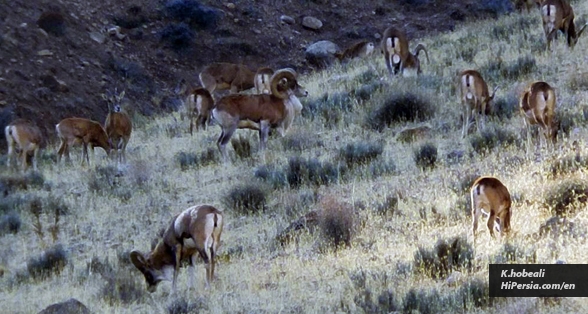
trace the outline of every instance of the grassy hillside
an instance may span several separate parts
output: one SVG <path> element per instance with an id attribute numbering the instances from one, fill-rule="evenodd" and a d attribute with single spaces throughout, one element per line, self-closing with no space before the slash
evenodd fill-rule
<path id="1" fill-rule="evenodd" d="M 179 120 L 179 114 L 150 119 L 137 118 L 128 151 L 129 165 L 119 166 L 106 160 L 103 151 L 96 152 L 96 165 L 85 167 L 53 164 L 54 148 L 46 151 L 40 173 L 23 176 L 5 171 L 2 180 L 5 197 L 1 199 L 0 246 L 5 248 L 0 256 L 0 302 L 5 312 L 34 313 L 51 304 L 75 297 L 97 313 L 157 313 L 220 312 L 243 313 L 386 312 L 416 309 L 426 313 L 451 312 L 586 312 L 586 299 L 547 300 L 531 298 L 489 300 L 487 288 L 488 262 L 553 263 L 559 259 L 571 263 L 584 263 L 588 258 L 585 248 L 588 218 L 583 210 L 587 192 L 585 150 L 588 74 L 583 68 L 588 41 L 583 37 L 572 52 L 560 37 L 551 53 L 545 52 L 540 16 L 535 12 L 462 27 L 450 33 L 411 42 L 413 48 L 419 41 L 427 46 L 431 63 L 423 62 L 423 75 L 418 78 L 388 78 L 381 55 L 300 78 L 311 96 L 304 101 L 305 108 L 286 137 L 271 136 L 265 156 L 257 154 L 257 133 L 240 129 L 234 138 L 242 144 L 238 154 L 229 146 L 231 162 L 222 164 L 214 144 L 221 130 L 215 125 L 191 137 L 187 132 L 188 122 Z M 147 251 L 161 228 L 167 225 L 172 216 L 189 206 L 203 202 L 223 209 L 226 217 L 216 281 L 209 291 L 204 290 L 204 265 L 198 264 L 195 289 L 189 291 L 186 270 L 179 275 L 177 298 L 169 298 L 170 283 L 162 283 L 154 294 L 147 294 L 143 277 L 127 260 L 131 249 Z M 501 179 L 513 197 L 512 237 L 507 241 L 491 240 L 486 229 L 480 226 L 473 250 L 467 190 L 477 175 L 494 175 Z M 527 147 L 523 121 L 518 112 L 517 96 L 533 80 L 545 80 L 556 88 L 562 131 L 556 148 Z M 455 79 L 457 72 L 469 68 L 479 69 L 491 88 L 501 86 L 495 99 L 496 109 L 480 136 L 473 128 L 467 139 L 461 139 L 461 110 Z M 327 213 L 315 232 L 299 232 L 282 247 L 275 237 L 294 219 L 319 208 Z M 557 209 L 570 214 L 565 223 L 551 225 L 554 232 L 538 232 Z M 349 245 L 333 246 L 338 227 L 351 224 Z M 433 257 L 443 243 L 453 244 L 451 266 Z M 425 126 L 414 141 L 401 141 L 403 129 Z M 588 12 L 588 3 L 575 3 L 575 12 Z M 40 259 L 41 251 L 49 249 L 51 259 Z M 579 157 L 572 149 L 572 141 L 579 141 Z M 573 186 L 577 197 L 565 197 Z M 255 195 L 243 201 L 241 194 Z"/>

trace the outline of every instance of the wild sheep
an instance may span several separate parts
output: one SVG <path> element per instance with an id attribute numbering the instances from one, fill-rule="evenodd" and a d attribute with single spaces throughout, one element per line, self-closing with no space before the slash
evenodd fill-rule
<path id="1" fill-rule="evenodd" d="M 488 114 L 491 110 L 491 102 L 494 98 L 497 87 L 493 91 L 492 95 L 489 94 L 488 87 L 480 73 L 474 70 L 467 70 L 460 73 L 459 77 L 460 83 L 461 96 L 463 111 L 463 119 L 462 138 L 465 138 L 468 132 L 471 116 L 473 114 L 478 131 L 484 127 L 484 116 Z"/>
<path id="2" fill-rule="evenodd" d="M 299 85 L 296 79 L 296 75 L 291 69 L 283 69 L 275 72 L 270 81 L 272 95 L 244 95 L 238 94 L 225 96 L 218 101 L 212 112 L 213 117 L 218 123 L 222 129 L 221 134 L 217 142 L 218 147 L 225 160 L 227 159 L 226 150 L 226 145 L 242 121 L 250 121 L 259 126 L 260 146 L 260 151 L 264 150 L 270 128 L 276 128 L 283 136 L 292 123 L 295 115 L 302 110 L 302 105 L 297 97 L 305 97 L 309 93 Z"/>
<path id="3" fill-rule="evenodd" d="M 271 77 L 274 73 L 274 70 L 268 67 L 263 67 L 259 69 L 255 75 L 255 78 L 254 83 L 257 94 L 271 94 L 271 90 L 270 81 Z"/>
<path id="4" fill-rule="evenodd" d="M 368 56 L 372 54 L 374 50 L 374 43 L 366 41 L 367 40 L 363 40 L 353 44 L 342 52 L 335 53 L 335 57 L 341 62 L 352 59 L 358 58 L 362 58 Z"/>
<path id="5" fill-rule="evenodd" d="M 127 113 L 121 111 L 120 103 L 124 96 L 125 92 L 124 91 L 119 95 L 115 97 L 116 101 L 111 108 L 110 103 L 108 106 L 109 112 L 104 123 L 104 128 L 108 136 L 111 148 L 115 150 L 117 155 L 117 160 L 120 162 L 126 162 L 126 148 L 132 132 L 132 122 Z"/>
<path id="6" fill-rule="evenodd" d="M 214 63 L 205 67 L 201 72 L 199 76 L 201 85 L 212 94 L 216 90 L 230 90 L 231 93 L 235 93 L 253 88 L 254 84 L 255 73 L 245 66 L 231 63 Z"/>
<path id="7" fill-rule="evenodd" d="M 578 40 L 578 39 L 588 24 L 585 24 L 577 33 L 574 21 L 574 13 L 572 8 L 568 2 L 564 0 L 545 0 L 541 5 L 541 12 L 544 31 L 547 42 L 547 50 L 550 50 L 551 42 L 557 35 L 558 30 L 563 32 L 567 37 L 568 46 L 573 49 Z"/>
<path id="8" fill-rule="evenodd" d="M 191 136 L 193 133 L 194 123 L 194 119 L 196 119 L 196 129 L 201 128 L 205 130 L 208 123 L 211 115 L 211 111 L 214 106 L 214 101 L 212 96 L 208 90 L 204 88 L 199 87 L 192 90 L 189 94 L 185 102 L 186 109 L 188 117 L 190 121 L 189 129 Z"/>
<path id="9" fill-rule="evenodd" d="M 89 165 L 88 144 L 94 153 L 94 146 L 102 147 L 109 156 L 111 150 L 108 135 L 100 123 L 95 121 L 83 118 L 72 117 L 61 120 L 56 126 L 56 132 L 61 142 L 58 152 L 57 161 L 59 163 L 64 152 L 69 160 L 69 146 L 81 143 L 83 147 L 82 158 L 82 166 L 84 163 L 84 156 Z"/>
<path id="10" fill-rule="evenodd" d="M 527 138 L 530 142 L 530 130 L 532 125 L 540 125 L 542 136 L 545 140 L 545 142 L 555 144 L 559 127 L 559 122 L 555 115 L 556 98 L 554 90 L 548 83 L 540 81 L 531 84 L 521 97 L 520 102 L 520 109 L 523 114 L 525 123 L 527 130 Z"/>
<path id="11" fill-rule="evenodd" d="M 512 213 L 511 206 L 511 197 L 508 190 L 501 181 L 494 177 L 484 176 L 478 178 L 473 184 L 470 191 L 471 196 L 472 216 L 473 242 L 475 246 L 475 235 L 477 228 L 479 216 L 483 214 L 488 217 L 487 222 L 487 226 L 491 236 L 494 237 L 495 222 L 499 222 L 499 232 L 501 237 L 510 231 L 511 227 L 510 225 Z"/>
<path id="12" fill-rule="evenodd" d="M 37 162 L 40 149 L 44 139 L 40 130 L 33 122 L 23 119 L 17 119 L 9 123 L 5 128 L 5 133 L 8 149 L 8 155 L 7 166 L 10 167 L 15 152 L 20 154 L 21 164 L 22 170 L 24 171 L 28 168 L 27 157 L 32 151 L 33 155 L 33 167 L 36 172 L 37 168 Z"/>
<path id="13" fill-rule="evenodd" d="M 418 44 L 413 54 L 409 50 L 409 43 L 404 32 L 394 27 L 390 27 L 385 30 L 381 43 L 381 49 L 385 56 L 385 62 L 391 76 L 396 74 L 400 71 L 403 76 L 413 76 L 421 73 L 420 61 L 418 58 L 420 51 L 424 51 L 428 62 L 429 60 L 428 53 L 424 45 Z"/>
<path id="14" fill-rule="evenodd" d="M 198 253 L 204 259 L 206 271 L 206 285 L 209 286 L 214 277 L 215 259 L 223 227 L 223 215 L 221 211 L 210 205 L 201 205 L 188 208 L 181 213 L 175 216 L 165 231 L 163 237 L 152 251 L 147 255 L 135 250 L 130 253 L 130 260 L 144 276 L 147 283 L 149 292 L 155 292 L 158 283 L 164 280 L 172 281 L 172 290 L 175 290 L 178 272 L 182 261 L 189 259 L 192 270 L 190 274 L 190 287 L 193 283 L 193 276 Z"/>

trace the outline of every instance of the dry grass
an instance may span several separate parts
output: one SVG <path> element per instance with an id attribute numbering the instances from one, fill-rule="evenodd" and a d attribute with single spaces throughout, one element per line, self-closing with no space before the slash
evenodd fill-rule
<path id="1" fill-rule="evenodd" d="M 588 101 L 584 75 L 573 70 L 584 66 L 588 39 L 582 37 L 572 53 L 559 38 L 551 54 L 544 51 L 544 39 L 538 15 L 510 15 L 418 41 L 426 43 L 432 63 L 423 65 L 423 75 L 417 79 L 389 78 L 380 55 L 348 65 L 344 74 L 338 65 L 326 71 L 301 78 L 312 96 L 304 102 L 315 103 L 316 113 L 297 118 L 290 133 L 284 139 L 273 135 L 263 156 L 257 150 L 257 140 L 247 129 L 236 132 L 251 139 L 250 157 L 238 159 L 232 147 L 228 147 L 232 162 L 224 165 L 211 150 L 221 130 L 214 125 L 190 138 L 172 116 L 158 117 L 134 132 L 128 149 L 129 165 L 120 167 L 106 160 L 102 151 L 96 152 L 96 164 L 81 169 L 78 163 L 58 166 L 47 160 L 39 165 L 45 182 L 38 185 L 9 181 L 6 195 L 0 194 L 2 214 L 18 215 L 22 225 L 17 233 L 3 232 L 0 236 L 0 305 L 9 313 L 35 313 L 51 304 L 74 297 L 98 313 L 177 313 L 197 310 L 204 313 L 348 312 L 409 311 L 515 313 L 528 312 L 587 312 L 588 301 L 575 297 L 551 306 L 536 298 L 488 300 L 486 286 L 488 261 L 516 260 L 520 262 L 553 263 L 559 258 L 569 263 L 584 263 L 588 258 L 583 237 L 539 235 L 539 230 L 557 209 L 548 207 L 544 195 L 566 182 L 587 182 L 585 167 L 580 166 L 552 175 L 555 160 L 572 154 L 568 144 L 577 139 L 584 148 L 584 109 Z M 216 280 L 210 290 L 204 290 L 204 267 L 197 264 L 196 289 L 190 290 L 185 269 L 179 275 L 177 299 L 169 300 L 170 283 L 162 283 L 155 294 L 143 296 L 144 284 L 140 273 L 126 262 L 123 253 L 135 249 L 146 251 L 159 230 L 176 214 L 190 205 L 207 203 L 225 210 L 226 218 Z M 494 115 L 486 122 L 493 134 L 506 134 L 506 139 L 472 146 L 475 130 L 465 139 L 461 139 L 460 104 L 454 81 L 457 71 L 469 68 L 481 69 L 490 86 L 501 86 L 497 96 L 510 100 L 521 84 L 544 79 L 557 88 L 558 110 L 578 119 L 556 149 L 524 146 L 522 118 L 515 112 Z M 512 240 L 507 244 L 492 239 L 482 230 L 469 267 L 445 267 L 442 277 L 415 270 L 415 251 L 430 252 L 450 239 L 469 239 L 470 221 L 464 193 L 473 174 L 498 176 L 513 194 Z M 275 244 L 274 237 L 296 217 L 318 209 L 321 197 L 327 196 L 353 206 L 353 233 L 348 245 L 335 250 L 321 250 L 323 232 L 302 232 L 297 240 L 283 247 Z M 290 160 L 311 161 L 339 170 L 346 167 L 345 147 L 359 143 L 379 143 L 371 163 L 390 163 L 392 170 L 372 175 L 373 166 L 354 166 L 324 182 L 291 184 L 284 172 Z M 280 184 L 266 184 L 262 213 L 253 215 L 224 208 L 223 200 L 235 185 L 261 184 L 254 171 L 264 165 L 276 171 Z M 426 98 L 435 109 L 422 122 L 392 118 L 375 131 L 364 123 L 395 94 Z M 68 263 L 56 274 L 28 281 L 26 262 L 51 245 L 62 245 Z M 87 270 L 94 257 L 119 262 L 110 264 L 119 279 L 116 292 L 131 287 L 133 294 L 110 293 L 105 300 L 105 287 L 113 280 Z M 423 171 L 415 163 L 413 152 L 426 143 L 433 143 L 437 150 L 435 166 Z M 30 200 L 40 199 L 42 204 L 53 197 L 69 210 L 57 220 L 52 210 L 30 212 Z M 412 143 L 396 141 L 396 133 L 424 122 L 432 129 Z M 579 205 L 569 218 L 577 226 L 585 226 L 588 221 L 585 205 Z M 465 276 L 454 285 L 447 285 L 445 276 L 457 269 Z M 574 2 L 577 15 L 588 13 L 588 3 Z M 318 200 L 301 202 L 303 195 L 316 195 Z M 352 166 L 359 157 L 350 156 Z"/>

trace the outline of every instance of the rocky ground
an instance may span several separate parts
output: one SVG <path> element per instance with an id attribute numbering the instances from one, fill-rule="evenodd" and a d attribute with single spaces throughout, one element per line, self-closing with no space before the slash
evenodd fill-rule
<path id="1" fill-rule="evenodd" d="M 29 1 L 17 0 L 3 3 L 0 15 L 0 128 L 16 117 L 28 118 L 39 124 L 54 143 L 54 125 L 68 116 L 79 116 L 103 121 L 107 112 L 107 103 L 100 97 L 103 93 L 126 90 L 125 109 L 132 114 L 139 113 L 146 116 L 176 109 L 180 104 L 176 87 L 181 78 L 194 85 L 198 84 L 197 74 L 205 64 L 217 61 L 243 63 L 254 69 L 261 66 L 283 67 L 290 66 L 304 72 L 314 69 L 304 58 L 305 48 L 318 40 L 330 40 L 343 48 L 360 38 L 378 41 L 381 32 L 390 25 L 402 27 L 411 39 L 437 32 L 451 30 L 456 24 L 469 19 L 491 17 L 510 10 L 509 1 L 489 1 L 480 5 L 479 1 L 405 0 L 387 1 L 377 0 L 357 1 L 293 0 L 287 1 L 265 0 L 237 0 L 232 2 L 180 0 L 115 1 L 111 0 Z M 302 26 L 302 19 L 311 15 L 322 22 L 320 29 L 312 29 Z"/>

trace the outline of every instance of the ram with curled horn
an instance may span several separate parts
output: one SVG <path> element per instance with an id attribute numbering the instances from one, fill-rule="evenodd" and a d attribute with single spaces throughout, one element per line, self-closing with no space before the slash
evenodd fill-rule
<path id="1" fill-rule="evenodd" d="M 298 97 L 306 97 L 309 93 L 298 84 L 296 72 L 291 69 L 282 69 L 275 72 L 270 80 L 271 94 L 252 95 L 236 94 L 226 96 L 219 99 L 212 112 L 213 117 L 222 129 L 217 145 L 224 159 L 226 160 L 226 145 L 238 128 L 249 128 L 258 130 L 260 139 L 260 151 L 264 150 L 270 129 L 275 128 L 283 136 L 291 125 L 295 117 L 303 109 Z M 247 123 L 250 127 L 243 125 Z"/>
<path id="2" fill-rule="evenodd" d="M 574 22 L 574 13 L 570 4 L 564 0 L 544 0 L 541 5 L 541 12 L 544 30 L 547 43 L 547 50 L 551 50 L 551 41 L 557 36 L 557 32 L 560 31 L 564 33 L 567 37 L 568 46 L 573 49 L 577 42 L 580 36 L 584 31 L 588 23 L 582 26 L 580 30 L 576 32 L 576 26 Z"/>

